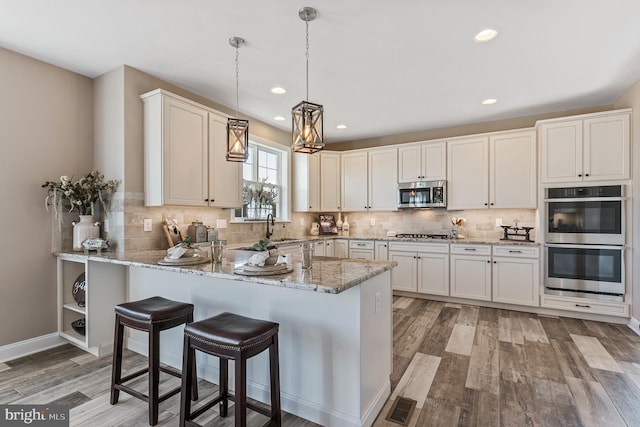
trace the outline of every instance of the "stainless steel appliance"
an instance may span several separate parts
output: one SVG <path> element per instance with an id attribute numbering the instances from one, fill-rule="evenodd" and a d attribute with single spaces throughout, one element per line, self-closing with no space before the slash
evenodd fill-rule
<path id="1" fill-rule="evenodd" d="M 398 184 L 398 208 L 427 208 L 446 207 L 446 181 L 442 180 L 440 181 L 420 181 L 408 183 L 402 183 Z"/>
<path id="2" fill-rule="evenodd" d="M 546 244 L 545 249 L 545 293 L 549 294 L 597 299 L 613 301 L 623 301 L 625 292 L 625 273 L 624 246 L 561 244 Z"/>
<path id="3" fill-rule="evenodd" d="M 545 207 L 546 215 L 546 226 L 545 241 L 551 243 L 570 243 L 612 245 L 623 245 L 625 241 L 625 208 L 624 185 L 609 186 L 550 188 L 546 189 Z"/>
<path id="4" fill-rule="evenodd" d="M 545 293 L 550 294 L 616 301 L 624 301 L 625 290 L 625 187 L 620 185 L 589 186 L 554 188 L 547 188 L 545 202 Z"/>

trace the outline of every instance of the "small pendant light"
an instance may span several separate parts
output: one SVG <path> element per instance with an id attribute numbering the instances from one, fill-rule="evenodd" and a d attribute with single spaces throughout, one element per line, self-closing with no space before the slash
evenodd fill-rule
<path id="1" fill-rule="evenodd" d="M 249 124 L 248 120 L 238 119 L 239 78 L 239 55 L 238 48 L 245 46 L 245 40 L 239 37 L 230 37 L 229 44 L 236 49 L 235 61 L 236 83 L 236 111 L 235 118 L 228 118 L 227 127 L 227 152 L 226 157 L 227 161 L 244 162 L 248 157 L 249 131 Z"/>
<path id="2" fill-rule="evenodd" d="M 324 149 L 323 132 L 323 105 L 308 102 L 309 59 L 309 22 L 315 19 L 316 15 L 316 10 L 311 7 L 305 7 L 299 10 L 299 16 L 306 24 L 306 100 L 301 102 L 292 108 L 292 148 L 294 152 L 313 153 Z"/>

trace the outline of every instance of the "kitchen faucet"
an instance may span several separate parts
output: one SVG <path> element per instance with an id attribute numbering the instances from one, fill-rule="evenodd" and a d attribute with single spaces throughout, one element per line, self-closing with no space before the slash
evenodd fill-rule
<path id="1" fill-rule="evenodd" d="M 272 214 L 270 212 L 267 216 L 266 221 L 266 239 L 268 239 L 273 235 L 273 231 L 270 230 L 269 225 L 269 218 L 271 218 L 271 226 L 275 227 L 275 222 Z"/>

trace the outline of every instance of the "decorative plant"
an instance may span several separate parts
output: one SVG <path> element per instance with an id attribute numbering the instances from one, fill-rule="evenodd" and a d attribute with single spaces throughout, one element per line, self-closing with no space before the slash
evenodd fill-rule
<path id="1" fill-rule="evenodd" d="M 268 185 L 265 178 L 257 186 L 256 188 L 249 184 L 244 184 L 243 189 L 243 204 L 247 205 L 264 206 L 270 206 L 277 202 L 278 197 L 278 193 L 277 189 Z"/>
<path id="2" fill-rule="evenodd" d="M 94 203 L 98 201 L 102 204 L 103 208 L 107 210 L 106 196 L 113 193 L 118 184 L 118 180 L 111 180 L 105 181 L 103 175 L 97 171 L 93 171 L 75 182 L 67 176 L 60 176 L 60 182 L 48 181 L 41 186 L 47 189 L 48 193 L 45 199 L 46 210 L 51 204 L 60 226 L 62 221 L 63 204 L 66 200 L 70 206 L 68 211 L 71 212 L 77 210 L 80 215 L 92 215 Z"/>

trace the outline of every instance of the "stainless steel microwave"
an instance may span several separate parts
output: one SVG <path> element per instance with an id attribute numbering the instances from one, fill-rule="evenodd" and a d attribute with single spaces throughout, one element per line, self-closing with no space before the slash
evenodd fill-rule
<path id="1" fill-rule="evenodd" d="M 446 190 L 446 181 L 442 180 L 440 181 L 419 181 L 408 183 L 399 183 L 398 188 L 398 208 L 402 209 L 409 208 L 435 208 L 446 207 L 447 197 Z"/>

